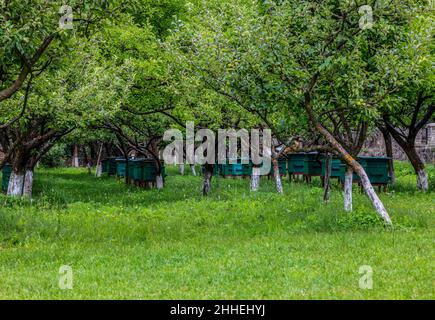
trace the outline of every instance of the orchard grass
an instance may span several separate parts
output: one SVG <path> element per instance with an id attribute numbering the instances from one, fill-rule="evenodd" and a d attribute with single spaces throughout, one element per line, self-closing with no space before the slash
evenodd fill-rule
<path id="1" fill-rule="evenodd" d="M 341 188 L 334 186 L 329 205 L 323 204 L 320 183 L 316 180 L 311 187 L 301 183 L 284 183 L 285 192 L 283 196 L 275 194 L 273 181 L 262 178 L 260 192 L 254 194 L 249 191 L 249 181 L 214 179 L 211 196 L 201 197 L 201 177 L 178 176 L 175 168 L 170 168 L 165 191 L 145 190 L 127 186 L 108 177 L 98 179 L 79 169 L 38 169 L 35 176 L 34 200 L 30 201 L 0 197 L 0 299 L 434 299 L 434 265 L 435 169 L 430 165 L 431 192 L 424 194 L 416 191 L 415 178 L 409 165 L 397 163 L 398 185 L 380 196 L 393 218 L 394 229 L 385 228 L 365 196 L 355 186 L 354 193 L 354 213 L 344 213 Z M 373 290 L 359 288 L 359 267 L 367 264 L 373 268 Z M 69 265 L 73 270 L 73 290 L 59 289 L 59 267 Z"/>

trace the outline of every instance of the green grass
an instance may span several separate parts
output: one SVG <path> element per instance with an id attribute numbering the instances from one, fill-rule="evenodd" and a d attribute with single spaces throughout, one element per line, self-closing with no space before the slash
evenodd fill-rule
<path id="1" fill-rule="evenodd" d="M 144 190 L 126 186 L 112 178 L 97 179 L 80 170 L 68 169 L 37 170 L 34 195 L 32 202 L 0 196 L 0 299 L 291 299 L 434 299 L 434 229 L 435 199 L 433 190 L 423 195 L 415 190 L 415 179 L 407 164 L 398 164 L 398 186 L 380 195 L 392 217 L 395 226 L 393 230 L 384 228 L 365 196 L 355 189 L 353 214 L 343 213 L 342 191 L 335 186 L 330 205 L 322 204 L 322 190 L 317 180 L 313 186 L 285 183 L 285 196 L 276 195 L 272 181 L 262 180 L 261 191 L 255 194 L 249 193 L 249 180 L 214 180 L 212 195 L 204 199 L 200 194 L 201 177 L 177 176 L 175 169 L 170 169 L 165 191 Z M 373 290 L 364 290 L 359 288 L 359 268 L 362 264 L 373 267 Z M 59 290 L 59 269 L 64 264 L 73 268 L 73 290 Z M 433 179 L 435 171 L 433 165 L 429 170 Z"/>

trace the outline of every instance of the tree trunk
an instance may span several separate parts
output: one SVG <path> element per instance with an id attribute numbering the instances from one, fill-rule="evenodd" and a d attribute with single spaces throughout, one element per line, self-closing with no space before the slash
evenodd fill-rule
<path id="1" fill-rule="evenodd" d="M 404 148 L 402 147 L 407 155 L 413 167 L 417 177 L 417 188 L 422 191 L 426 192 L 429 189 L 427 173 L 425 167 L 425 165 L 418 154 L 414 146 L 407 146 Z"/>
<path id="2" fill-rule="evenodd" d="M 361 183 L 363 187 L 369 198 L 374 205 L 377 211 L 384 220 L 388 225 L 392 225 L 392 222 L 390 218 L 381 201 L 374 190 L 374 189 L 363 167 L 359 164 L 356 166 L 356 172 L 360 178 L 361 179 Z"/>
<path id="3" fill-rule="evenodd" d="M 57 131 L 53 129 L 44 130 L 45 125 L 42 123 L 36 123 L 33 127 L 30 123 L 26 130 L 26 135 L 20 136 L 19 128 L 13 135 L 16 140 L 12 149 L 8 153 L 7 157 L 12 166 L 13 173 L 11 176 L 7 194 L 10 196 L 23 196 L 23 192 L 25 196 L 31 197 L 33 186 L 33 174 L 34 170 L 42 156 L 46 154 L 61 137 L 71 132 L 72 131 Z"/>
<path id="4" fill-rule="evenodd" d="M 258 191 L 260 183 L 260 168 L 254 166 L 252 170 L 251 183 L 251 191 L 255 192 Z"/>
<path id="5" fill-rule="evenodd" d="M 204 170 L 203 183 L 203 195 L 206 196 L 211 192 L 211 181 L 212 181 L 214 165 L 206 164 L 204 166 L 205 172 Z"/>
<path id="6" fill-rule="evenodd" d="M 182 175 L 184 175 L 185 169 L 185 165 L 183 164 L 179 164 L 179 173 Z"/>
<path id="7" fill-rule="evenodd" d="M 106 155 L 106 157 L 110 157 L 112 154 L 112 145 L 108 143 L 104 143 L 104 147 Z"/>
<path id="8" fill-rule="evenodd" d="M 272 160 L 273 164 L 274 176 L 275 183 L 276 185 L 276 189 L 279 194 L 281 194 L 283 193 L 283 189 L 281 177 L 279 168 L 279 164 L 278 159 L 274 157 Z"/>
<path id="9" fill-rule="evenodd" d="M 77 168 L 79 167 L 79 163 L 78 146 L 76 145 L 74 145 L 73 148 L 72 166 L 72 167 Z"/>
<path id="10" fill-rule="evenodd" d="M 96 164 L 98 161 L 98 154 L 96 153 L 95 144 L 92 142 L 88 144 L 90 152 L 90 161 L 93 163 L 91 164 Z"/>
<path id="11" fill-rule="evenodd" d="M 101 177 L 102 175 L 102 165 L 101 160 L 103 148 L 103 144 L 101 144 L 98 154 L 97 160 L 96 173 L 96 177 Z"/>
<path id="12" fill-rule="evenodd" d="M 156 176 L 156 186 L 158 190 L 162 190 L 164 187 L 164 179 L 162 174 L 160 174 Z"/>
<path id="13" fill-rule="evenodd" d="M 331 190 L 330 183 L 330 179 L 332 168 L 332 156 L 331 154 L 327 154 L 325 161 L 325 174 L 323 184 L 324 182 L 324 195 L 323 199 L 325 203 L 328 203 L 330 199 L 330 188 Z"/>
<path id="14" fill-rule="evenodd" d="M 96 172 L 95 174 L 97 178 L 100 178 L 102 175 L 102 171 L 103 171 L 101 162 L 97 164 L 96 168 Z"/>
<path id="15" fill-rule="evenodd" d="M 42 43 L 41 43 L 36 51 L 30 59 L 26 59 L 26 63 L 23 63 L 21 70 L 15 81 L 8 87 L 0 90 L 0 102 L 9 98 L 17 92 L 21 88 L 29 74 L 31 73 L 34 66 L 39 62 L 41 58 L 44 54 L 47 49 L 56 37 L 55 32 L 46 37 Z"/>
<path id="16" fill-rule="evenodd" d="M 9 183 L 7 193 L 8 196 L 17 197 L 21 197 L 23 194 L 24 177 L 25 177 L 24 173 L 15 173 L 14 170 L 11 174 Z"/>
<path id="17" fill-rule="evenodd" d="M 196 170 L 196 169 L 195 165 L 190 165 L 191 169 L 191 172 L 193 176 L 196 176 L 197 175 Z"/>
<path id="18" fill-rule="evenodd" d="M 358 174 L 361 179 L 361 183 L 378 214 L 380 215 L 387 225 L 392 225 L 392 222 L 383 204 L 375 192 L 364 169 L 346 150 L 337 140 L 317 119 L 312 106 L 311 93 L 310 89 L 314 87 L 317 80 L 320 74 L 316 73 L 311 82 L 309 89 L 305 90 L 304 95 L 305 99 L 304 104 L 305 109 L 311 122 L 315 126 L 319 133 L 323 135 L 325 139 L 341 156 L 344 162 L 354 170 Z"/>
<path id="19" fill-rule="evenodd" d="M 353 169 L 349 166 L 347 166 L 345 174 L 344 189 L 344 205 L 345 211 L 350 212 L 352 212 L 353 208 L 352 194 L 353 180 Z"/>
<path id="20" fill-rule="evenodd" d="M 417 152 L 415 148 L 415 140 L 416 134 L 410 135 L 405 139 L 390 125 L 386 121 L 387 128 L 390 133 L 394 139 L 400 146 L 407 156 L 413 167 L 417 177 L 417 188 L 422 191 L 428 191 L 429 188 L 428 183 L 427 175 L 424 164 Z"/>
<path id="21" fill-rule="evenodd" d="M 429 188 L 428 178 L 427 173 L 425 169 L 420 169 L 417 173 L 417 185 L 418 189 L 426 192 Z"/>
<path id="22" fill-rule="evenodd" d="M 389 159 L 389 175 L 391 179 L 391 184 L 394 185 L 396 181 L 394 165 L 394 158 L 393 149 L 392 138 L 390 134 L 387 129 L 383 128 L 379 128 L 384 138 L 386 155 Z"/>
<path id="23" fill-rule="evenodd" d="M 125 184 L 129 184 L 134 182 L 135 181 L 130 181 L 130 167 L 128 153 L 126 153 L 125 162 L 125 176 L 124 178 Z"/>
<path id="24" fill-rule="evenodd" d="M 90 160 L 88 156 L 87 148 L 86 146 L 82 146 L 82 150 L 84 158 L 84 162 L 87 166 L 90 162 Z"/>
<path id="25" fill-rule="evenodd" d="M 33 197 L 32 196 L 33 188 L 33 179 L 34 173 L 33 169 L 27 169 L 25 175 L 25 177 L 23 187 L 23 196 L 29 198 Z"/>

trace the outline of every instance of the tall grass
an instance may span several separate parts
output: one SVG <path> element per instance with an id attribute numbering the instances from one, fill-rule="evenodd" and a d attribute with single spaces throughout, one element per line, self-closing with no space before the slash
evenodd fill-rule
<path id="1" fill-rule="evenodd" d="M 311 185 L 299 183 L 284 183 L 285 195 L 275 194 L 273 182 L 263 178 L 259 193 L 249 192 L 249 181 L 214 178 L 212 195 L 201 197 L 201 177 L 179 176 L 174 168 L 170 168 L 165 190 L 142 190 L 107 177 L 98 179 L 82 170 L 66 169 L 37 170 L 34 199 L 30 201 L 0 197 L 0 298 L 238 298 L 433 298 L 433 232 L 435 208 L 434 190 L 425 194 L 415 191 L 415 179 L 407 164 L 397 164 L 398 183 L 381 197 L 392 217 L 395 226 L 393 230 L 385 229 L 366 197 L 355 187 L 353 214 L 344 213 L 341 187 L 334 185 L 331 201 L 327 206 L 322 201 L 322 189 L 318 180 Z M 375 269 L 375 290 L 363 290 L 358 287 L 358 268 L 367 263 Z M 60 265 L 72 265 L 75 277 L 74 289 L 69 291 L 60 290 L 57 284 Z M 435 171 L 432 165 L 429 169 L 432 178 Z"/>

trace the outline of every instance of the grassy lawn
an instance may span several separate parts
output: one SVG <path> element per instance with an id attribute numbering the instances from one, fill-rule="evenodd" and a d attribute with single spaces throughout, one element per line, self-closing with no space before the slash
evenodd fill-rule
<path id="1" fill-rule="evenodd" d="M 38 170 L 36 175 L 35 196 L 31 202 L 0 196 L 0 299 L 113 299 L 328 299 L 434 299 L 434 247 L 435 191 L 423 195 L 415 191 L 415 179 L 408 165 L 398 164 L 398 186 L 380 195 L 396 224 L 393 230 L 385 230 L 365 196 L 355 189 L 353 214 L 344 214 L 341 190 L 335 186 L 330 205 L 322 204 L 322 190 L 317 180 L 312 186 L 284 183 L 285 196 L 276 195 L 272 181 L 262 180 L 261 191 L 255 194 L 249 192 L 249 181 L 214 179 L 212 196 L 205 198 L 200 196 L 201 177 L 177 176 L 175 169 L 170 169 L 165 191 L 144 190 L 126 186 L 112 178 L 97 179 L 82 170 L 66 169 Z M 373 290 L 364 290 L 359 288 L 359 267 L 367 264 L 373 268 Z M 59 290 L 59 269 L 64 264 L 73 268 L 73 290 Z M 430 169 L 433 187 L 435 169 Z"/>

